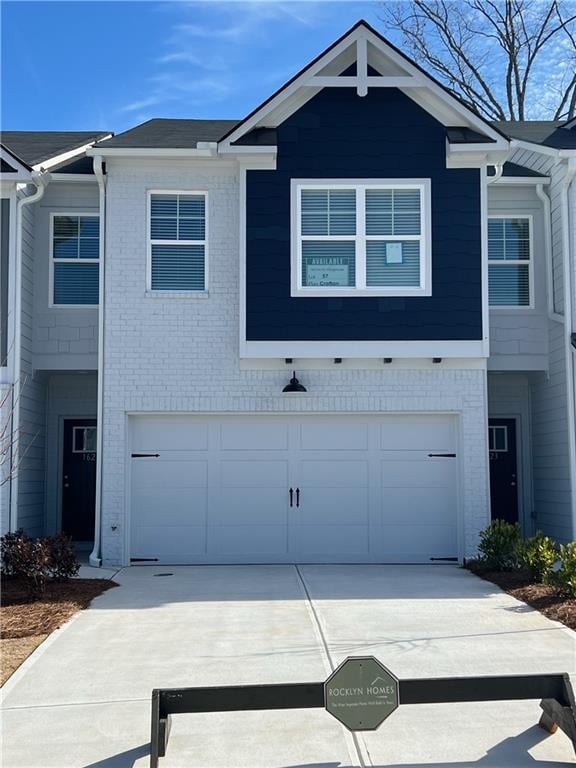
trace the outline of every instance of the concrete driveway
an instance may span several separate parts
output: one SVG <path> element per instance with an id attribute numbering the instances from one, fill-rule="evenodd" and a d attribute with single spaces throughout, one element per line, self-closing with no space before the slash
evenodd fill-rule
<path id="1" fill-rule="evenodd" d="M 137 567 L 123 570 L 114 578 L 121 586 L 108 592 L 43 644 L 3 688 L 3 767 L 8 768 L 128 768 L 148 766 L 150 693 L 154 687 L 320 681 L 346 656 L 368 654 L 380 658 L 399 678 L 575 671 L 575 634 L 542 616 L 465 571 L 447 566 L 217 566 L 213 567 Z M 402 706 L 374 733 L 352 736 L 322 709 L 311 710 L 175 716 L 163 768 L 340 768 L 346 766 L 454 766 L 502 768 L 575 764 L 573 746 L 561 732 L 551 736 L 536 726 L 540 712 L 537 702 Z"/>

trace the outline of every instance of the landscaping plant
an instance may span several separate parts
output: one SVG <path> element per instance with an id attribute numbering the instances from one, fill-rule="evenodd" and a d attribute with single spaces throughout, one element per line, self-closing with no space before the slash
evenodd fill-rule
<path id="1" fill-rule="evenodd" d="M 49 579 L 61 581 L 69 578 L 77 574 L 80 566 L 76 559 L 72 540 L 63 534 L 57 536 L 41 538 L 31 538 L 23 530 L 5 534 L 0 539 L 0 550 L 1 572 L 4 577 L 20 578 L 27 583 L 30 595 L 36 597 L 42 594 Z"/>
<path id="2" fill-rule="evenodd" d="M 48 566 L 52 579 L 59 581 L 65 581 L 77 575 L 80 568 L 80 564 L 77 560 L 72 539 L 65 534 L 61 533 L 60 534 L 46 538 L 45 541 L 48 547 L 49 553 L 49 562 Z"/>
<path id="3" fill-rule="evenodd" d="M 520 540 L 520 529 L 518 524 L 511 524 L 502 520 L 494 520 L 491 525 L 480 533 L 479 556 L 480 564 L 488 570 L 501 571 L 512 570 L 518 567 L 518 547 Z"/>
<path id="4" fill-rule="evenodd" d="M 564 545 L 560 545 L 560 568 L 556 573 L 554 579 L 560 590 L 573 598 L 576 598 L 576 540 Z"/>
<path id="5" fill-rule="evenodd" d="M 554 565 L 558 558 L 558 552 L 556 544 L 551 538 L 539 531 L 532 537 L 518 542 L 517 549 L 518 565 L 520 568 L 528 570 L 541 582 L 548 583 L 553 572 Z"/>

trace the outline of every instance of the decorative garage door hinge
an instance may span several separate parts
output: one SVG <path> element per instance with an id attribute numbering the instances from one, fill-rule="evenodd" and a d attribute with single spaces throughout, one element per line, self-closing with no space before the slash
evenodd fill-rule
<path id="1" fill-rule="evenodd" d="M 161 455 L 157 453 L 155 454 L 137 453 L 133 453 L 131 454 L 132 458 L 156 458 L 160 456 Z"/>
<path id="2" fill-rule="evenodd" d="M 437 457 L 448 458 L 452 458 L 456 457 L 456 453 L 430 453 L 429 452 L 428 457 Z"/>

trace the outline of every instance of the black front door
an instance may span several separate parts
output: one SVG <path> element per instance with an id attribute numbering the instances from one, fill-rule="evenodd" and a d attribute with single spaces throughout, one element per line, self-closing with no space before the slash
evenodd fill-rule
<path id="1" fill-rule="evenodd" d="M 83 542 L 93 541 L 94 537 L 96 471 L 96 419 L 64 419 L 64 426 L 62 496 L 62 531 L 71 536 L 74 541 Z"/>
<path id="2" fill-rule="evenodd" d="M 490 418 L 488 430 L 490 463 L 491 514 L 493 520 L 498 519 L 513 523 L 518 522 L 518 493 L 517 470 L 516 419 L 504 418 Z"/>

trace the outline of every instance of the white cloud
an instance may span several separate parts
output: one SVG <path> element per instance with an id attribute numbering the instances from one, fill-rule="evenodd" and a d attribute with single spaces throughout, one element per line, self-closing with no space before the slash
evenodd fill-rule
<path id="1" fill-rule="evenodd" d="M 160 101 L 160 97 L 157 95 L 153 95 L 138 101 L 135 101 L 124 106 L 119 110 L 122 112 L 128 112 L 141 110 L 141 109 L 158 104 Z"/>

